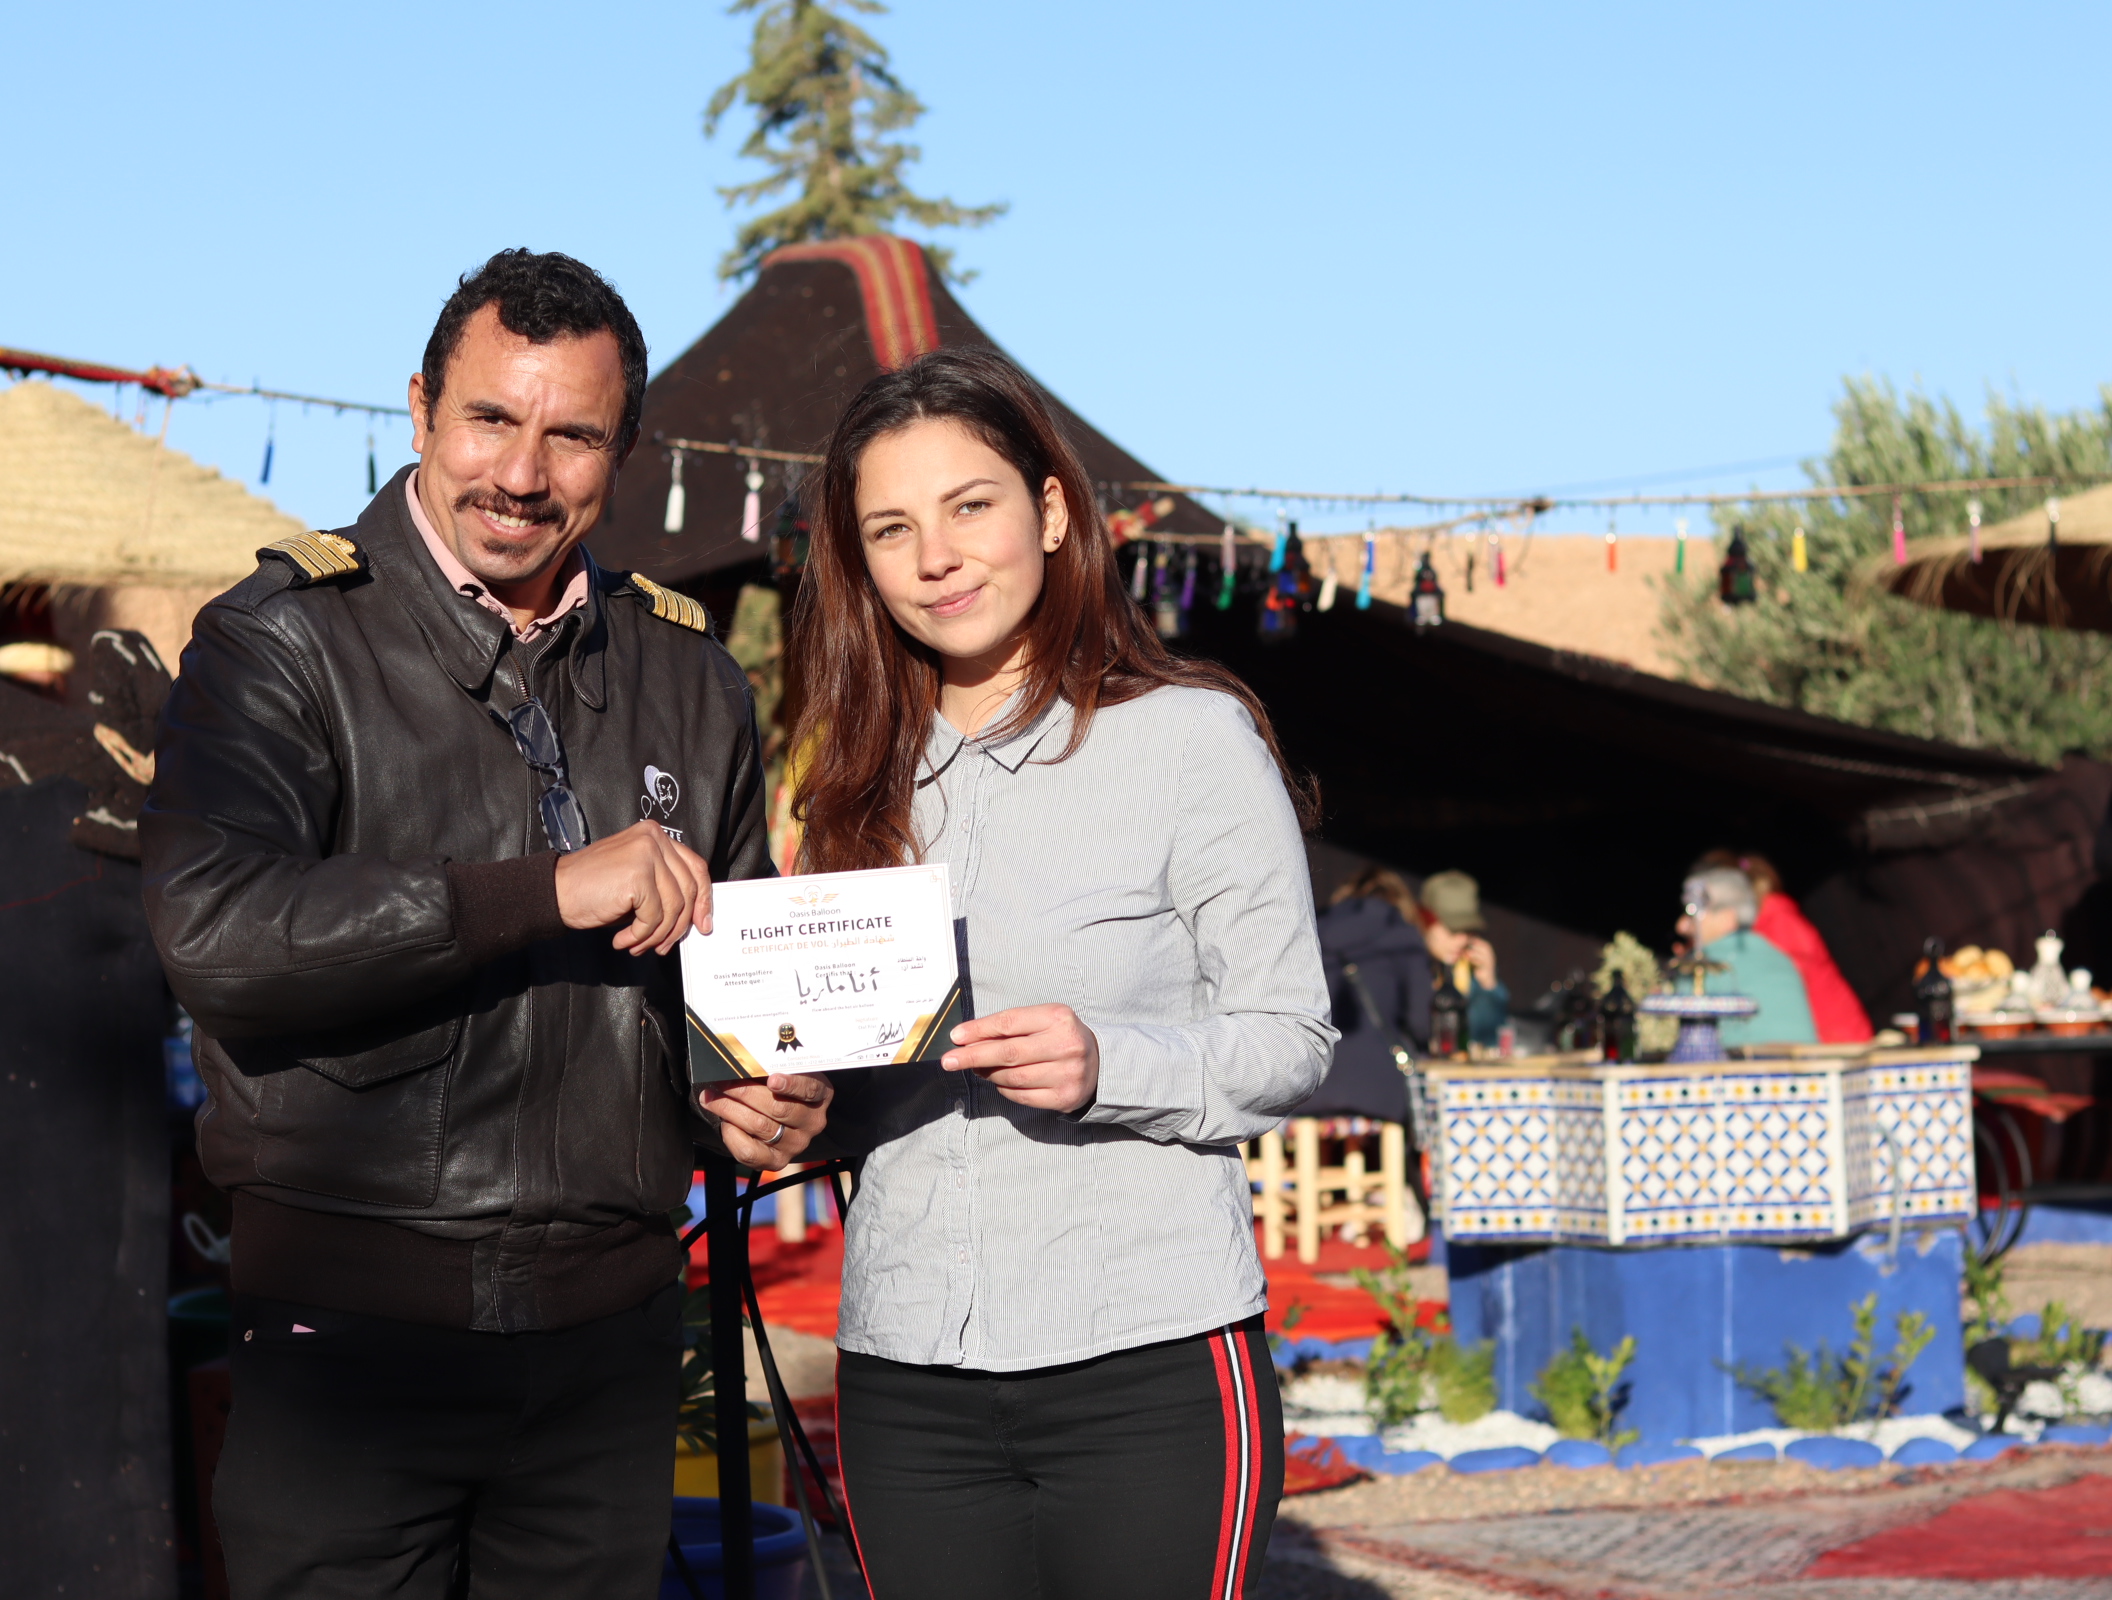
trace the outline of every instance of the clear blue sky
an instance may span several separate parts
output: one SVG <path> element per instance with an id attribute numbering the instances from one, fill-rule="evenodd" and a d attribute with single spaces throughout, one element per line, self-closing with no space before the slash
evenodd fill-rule
<path id="1" fill-rule="evenodd" d="M 1216 5 L 1071 0 L 1057 8 L 907 0 L 871 24 L 926 103 L 920 187 L 964 201 L 1009 200 L 1010 216 L 954 242 L 981 277 L 964 295 L 970 311 L 1054 390 L 1163 473 L 1192 481 L 1476 493 L 1635 482 L 1681 469 L 1799 457 L 1825 447 L 1842 374 L 1870 373 L 1949 394 L 1976 413 L 1989 388 L 2057 408 L 2091 404 L 2112 373 L 2105 286 L 2112 231 L 2101 75 L 2112 54 L 2112 10 L 2100 4 Z M 700 108 L 743 56 L 749 23 L 712 6 L 523 4 L 507 6 L 20 6 L 0 21 L 6 249 L 0 251 L 0 343 L 125 364 L 190 363 L 207 376 L 397 403 L 453 276 L 504 244 L 568 250 L 596 264 L 626 293 L 662 366 L 732 303 L 712 271 L 732 229 L 713 187 L 744 177 L 736 133 L 702 141 Z M 365 423 L 280 409 L 272 497 L 313 524 L 348 521 L 364 501 Z M 179 404 L 170 442 L 254 484 L 267 420 L 258 401 Z M 379 431 L 383 472 L 408 456 L 400 421 Z M 1781 467 L 1681 486 L 1798 482 Z"/>

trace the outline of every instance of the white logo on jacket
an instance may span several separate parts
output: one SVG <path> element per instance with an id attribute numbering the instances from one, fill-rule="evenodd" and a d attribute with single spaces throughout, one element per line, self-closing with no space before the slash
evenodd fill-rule
<path id="1" fill-rule="evenodd" d="M 672 838 L 680 842 L 683 836 L 681 831 L 666 826 L 666 821 L 679 801 L 680 787 L 674 776 L 649 763 L 643 770 L 644 793 L 640 797 L 641 818 L 653 819 L 656 809 L 663 829 Z"/>

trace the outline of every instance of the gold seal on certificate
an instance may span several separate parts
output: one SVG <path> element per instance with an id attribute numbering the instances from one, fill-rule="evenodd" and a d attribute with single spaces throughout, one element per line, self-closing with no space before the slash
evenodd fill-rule
<path id="1" fill-rule="evenodd" d="M 950 1044 L 950 1030 L 966 1017 L 947 867 L 943 864 L 741 881 L 713 886 L 712 934 L 689 933 L 681 947 L 691 1080 L 700 1085 L 762 1077 L 773 1071 L 823 1071 L 937 1059 Z"/>

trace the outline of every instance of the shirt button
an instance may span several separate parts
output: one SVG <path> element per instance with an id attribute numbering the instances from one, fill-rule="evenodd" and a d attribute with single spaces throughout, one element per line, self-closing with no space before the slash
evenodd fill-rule
<path id="1" fill-rule="evenodd" d="M 958 1263 L 964 1265 L 968 1264 L 969 1256 L 967 1251 L 964 1249 L 958 1252 L 957 1257 Z"/>
<path id="2" fill-rule="evenodd" d="M 965 1189 L 965 1173 L 961 1172 L 957 1172 L 955 1178 L 955 1185 L 956 1189 Z"/>

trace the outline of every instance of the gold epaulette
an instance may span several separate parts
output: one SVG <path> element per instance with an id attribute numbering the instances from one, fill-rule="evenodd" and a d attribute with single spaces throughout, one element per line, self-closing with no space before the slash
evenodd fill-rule
<path id="1" fill-rule="evenodd" d="M 301 587 L 354 573 L 361 569 L 360 552 L 352 541 L 334 533 L 316 531 L 289 537 L 272 543 L 257 552 L 259 558 L 274 557 L 291 565 L 298 571 L 294 586 Z"/>
<path id="2" fill-rule="evenodd" d="M 629 580 L 633 587 L 649 601 L 653 614 L 660 618 L 708 635 L 711 631 L 710 617 L 704 606 L 693 598 L 665 588 L 639 574 L 632 573 Z"/>

